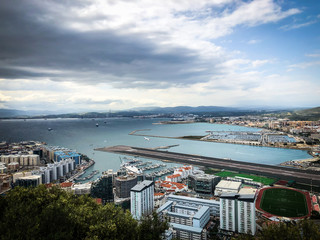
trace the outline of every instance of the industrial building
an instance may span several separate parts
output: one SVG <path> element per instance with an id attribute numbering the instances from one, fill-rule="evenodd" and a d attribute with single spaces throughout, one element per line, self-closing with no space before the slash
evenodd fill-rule
<path id="1" fill-rule="evenodd" d="M 213 194 L 215 189 L 215 186 L 220 182 L 221 178 L 222 177 L 212 175 L 204 174 L 193 174 L 188 176 L 188 188 L 195 191 L 195 192 L 200 193 L 209 194 Z"/>
<path id="2" fill-rule="evenodd" d="M 102 199 L 102 203 L 105 204 L 107 202 L 112 202 L 114 201 L 113 188 L 113 179 L 114 177 L 113 172 L 110 168 L 108 171 L 102 173 L 102 176 L 98 179 L 92 183 L 91 188 L 91 196 L 94 198 L 100 198 Z"/>
<path id="3" fill-rule="evenodd" d="M 130 193 L 131 197 L 131 213 L 134 218 L 140 220 L 143 215 L 147 215 L 152 213 L 154 206 L 154 185 L 153 181 L 145 180 L 132 188 Z"/>
<path id="4" fill-rule="evenodd" d="M 242 183 L 241 182 L 229 181 L 225 180 L 221 180 L 216 186 L 215 188 L 214 195 L 219 196 L 224 193 L 238 193 L 238 192 L 240 189 Z"/>
<path id="5" fill-rule="evenodd" d="M 254 235 L 256 231 L 256 224 L 255 217 L 256 219 L 255 206 L 255 194 L 247 195 L 243 195 L 232 193 L 223 193 L 220 197 L 220 228 L 223 230 L 242 233 L 250 234 Z"/>
<path id="6" fill-rule="evenodd" d="M 129 174 L 125 176 L 120 176 L 115 178 L 115 188 L 116 196 L 119 198 L 129 198 L 131 189 L 138 183 L 138 177 L 132 174 Z"/>

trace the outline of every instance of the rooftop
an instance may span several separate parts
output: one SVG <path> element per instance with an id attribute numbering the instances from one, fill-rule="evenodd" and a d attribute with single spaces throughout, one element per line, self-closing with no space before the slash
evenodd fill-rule
<path id="1" fill-rule="evenodd" d="M 23 176 L 18 178 L 17 180 L 23 179 L 27 180 L 28 179 L 41 179 L 41 175 L 30 175 L 28 176 Z"/>
<path id="2" fill-rule="evenodd" d="M 163 193 L 154 193 L 154 196 L 163 196 L 165 194 Z"/>
<path id="3" fill-rule="evenodd" d="M 73 182 L 64 182 L 60 184 L 60 187 L 64 188 L 71 187 L 73 184 Z"/>
<path id="4" fill-rule="evenodd" d="M 177 195 L 170 194 L 168 197 L 168 200 L 174 201 L 178 200 L 191 201 L 196 202 L 200 204 L 220 204 L 220 202 L 215 200 L 200 199 L 200 198 L 189 197 Z"/>
<path id="5" fill-rule="evenodd" d="M 132 191 L 140 192 L 149 187 L 153 185 L 153 181 L 145 180 L 139 184 L 135 185 L 131 190 Z"/>
<path id="6" fill-rule="evenodd" d="M 238 190 L 240 188 L 241 184 L 241 182 L 237 182 L 224 180 L 222 180 L 217 184 L 216 188 L 225 188 L 229 189 Z"/>
<path id="7" fill-rule="evenodd" d="M 169 224 L 175 229 L 183 230 L 185 231 L 189 231 L 200 234 L 202 232 L 202 228 L 194 227 L 180 224 L 172 223 Z"/>
<path id="8" fill-rule="evenodd" d="M 182 176 L 179 174 L 175 174 L 167 176 L 167 178 L 176 178 Z"/>
<path id="9" fill-rule="evenodd" d="M 166 203 L 159 208 L 158 209 L 157 211 L 158 213 L 161 212 L 166 209 L 170 207 L 171 207 L 171 206 L 173 203 L 173 201 L 167 201 Z"/>
<path id="10" fill-rule="evenodd" d="M 257 190 L 258 189 L 247 187 L 243 188 L 241 188 L 239 192 L 240 195 L 245 194 L 243 195 L 250 194 L 255 194 Z"/>
<path id="11" fill-rule="evenodd" d="M 209 207 L 205 206 L 202 206 L 199 210 L 194 216 L 194 218 L 198 219 L 202 219 L 201 218 L 203 215 L 204 214 L 209 210 Z"/>

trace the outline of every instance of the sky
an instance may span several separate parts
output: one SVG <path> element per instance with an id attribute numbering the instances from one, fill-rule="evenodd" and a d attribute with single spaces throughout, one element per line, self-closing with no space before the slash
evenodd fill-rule
<path id="1" fill-rule="evenodd" d="M 320 1 L 280 0 L 164 0 L 160 1 L 148 0 L 98 0 L 94 1 L 84 0 L 75 1 L 67 0 L 33 0 L 23 1 L 12 0 L 0 2 L 0 108 L 27 110 L 44 110 L 68 112 L 121 110 L 140 107 L 207 106 L 252 107 L 314 107 L 320 105 Z"/>

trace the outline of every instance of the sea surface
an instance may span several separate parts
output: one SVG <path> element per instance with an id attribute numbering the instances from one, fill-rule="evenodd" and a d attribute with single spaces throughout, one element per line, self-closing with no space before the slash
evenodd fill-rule
<path id="1" fill-rule="evenodd" d="M 179 146 L 168 149 L 170 151 L 208 156 L 220 158 L 229 158 L 234 160 L 274 165 L 290 160 L 311 158 L 307 151 L 266 147 L 196 141 L 177 139 L 150 137 L 147 139 L 142 136 L 129 135 L 133 130 L 150 129 L 137 133 L 159 136 L 163 136 L 174 137 L 192 135 L 206 135 L 206 131 L 258 131 L 262 129 L 230 125 L 203 123 L 162 125 L 153 123 L 168 119 L 144 119 L 122 118 L 108 118 L 106 119 L 49 119 L 25 120 L 0 120 L 0 141 L 15 142 L 28 140 L 43 141 L 49 145 L 66 147 L 87 155 L 96 161 L 96 164 L 88 171 L 88 175 L 93 170 L 105 171 L 109 169 L 118 170 L 120 166 L 120 155 L 104 152 L 94 151 L 95 148 L 118 145 L 125 145 L 150 148 L 162 146 L 174 145 L 178 144 Z M 180 164 L 173 163 L 166 163 L 167 167 L 178 166 Z M 47 130 L 52 127 L 52 131 Z M 147 161 L 158 162 L 154 160 Z M 95 127 L 98 122 L 99 126 Z"/>

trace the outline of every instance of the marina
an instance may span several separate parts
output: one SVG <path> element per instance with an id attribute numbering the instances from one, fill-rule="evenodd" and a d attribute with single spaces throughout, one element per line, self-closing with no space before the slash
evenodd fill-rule
<path id="1" fill-rule="evenodd" d="M 132 173 L 136 174 L 140 174 L 148 172 L 146 175 L 155 177 L 155 176 L 159 177 L 174 171 L 173 167 L 171 170 L 166 169 L 162 170 L 159 170 L 155 172 L 149 172 L 155 169 L 162 168 L 166 167 L 167 165 L 163 163 L 158 163 L 154 164 L 153 165 L 151 161 L 147 161 L 143 162 L 142 160 L 135 158 L 120 157 L 121 164 L 119 168 L 123 168 Z M 125 162 L 122 160 L 125 159 L 129 161 Z"/>
<path id="2" fill-rule="evenodd" d="M 236 171 L 240 171 L 248 173 L 252 173 L 266 176 L 271 177 L 275 177 L 280 178 L 286 180 L 293 180 L 305 184 L 312 184 L 315 186 L 320 186 L 320 177 L 318 173 L 314 171 L 297 169 L 284 167 L 280 166 L 275 166 L 255 163 L 251 163 L 232 160 L 227 160 L 223 159 L 190 154 L 178 153 L 177 152 L 159 151 L 146 148 L 133 147 L 120 145 L 106 148 L 96 149 L 99 151 L 104 151 L 122 154 L 139 156 L 152 159 L 163 160 L 169 160 L 175 162 L 187 164 L 217 168 L 222 169 L 226 169 Z"/>

